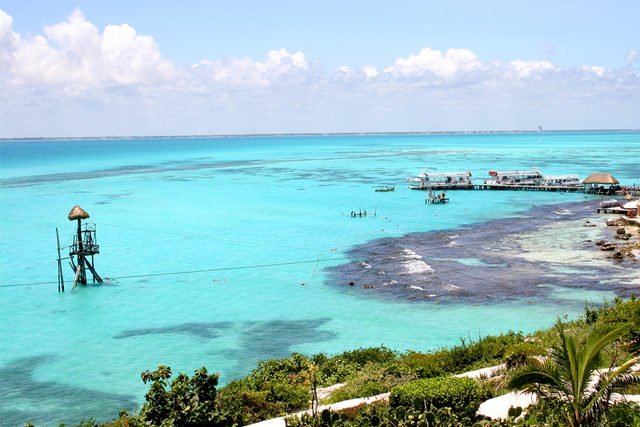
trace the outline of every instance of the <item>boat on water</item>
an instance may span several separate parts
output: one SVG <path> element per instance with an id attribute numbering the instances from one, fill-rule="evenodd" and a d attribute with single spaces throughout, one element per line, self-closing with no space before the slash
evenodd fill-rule
<path id="1" fill-rule="evenodd" d="M 391 192 L 395 191 L 395 186 L 378 186 L 380 187 L 376 187 L 375 190 L 377 192 Z"/>
<path id="2" fill-rule="evenodd" d="M 414 184 L 409 185 L 409 189 L 422 190 L 455 189 L 468 189 L 474 187 L 471 178 L 473 173 L 469 172 L 434 173 L 433 174 L 426 171 L 415 177 L 406 179 Z"/>
<path id="3" fill-rule="evenodd" d="M 544 176 L 542 182 L 542 186 L 553 187 L 580 187 L 583 185 L 578 175 L 561 175 L 557 176 Z"/>
<path id="4" fill-rule="evenodd" d="M 505 172 L 495 171 L 490 171 L 489 174 L 491 178 L 485 181 L 485 185 L 511 186 L 515 185 L 526 186 L 540 186 L 543 182 L 543 175 L 536 169 L 534 168 L 529 171 L 509 171 Z"/>

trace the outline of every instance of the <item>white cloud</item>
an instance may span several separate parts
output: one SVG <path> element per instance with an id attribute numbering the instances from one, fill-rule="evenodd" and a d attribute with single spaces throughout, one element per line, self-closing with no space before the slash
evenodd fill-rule
<path id="1" fill-rule="evenodd" d="M 289 82 L 305 80 L 310 69 L 309 63 L 302 52 L 290 53 L 284 49 L 268 51 L 264 62 L 253 61 L 249 58 L 234 58 L 223 61 L 214 61 L 204 60 L 192 66 L 193 70 L 197 71 L 197 78 L 209 79 L 216 83 L 230 85 L 234 87 L 240 86 L 253 87 L 265 87 L 279 81 L 289 80 Z"/>
<path id="2" fill-rule="evenodd" d="M 627 64 L 632 65 L 635 63 L 638 57 L 638 51 L 634 49 L 630 49 L 627 54 L 626 56 L 626 60 Z"/>
<path id="3" fill-rule="evenodd" d="M 420 77 L 431 74 L 444 79 L 451 79 L 462 72 L 467 72 L 483 68 L 482 64 L 474 53 L 467 49 L 449 49 L 444 53 L 427 47 L 423 49 L 416 55 L 411 54 L 406 58 L 398 58 L 393 65 L 383 70 L 387 73 L 395 77 Z"/>
<path id="4" fill-rule="evenodd" d="M 598 66 L 588 66 L 586 65 L 581 67 L 581 70 L 586 74 L 592 73 L 599 77 L 603 77 L 605 73 L 606 69 L 604 67 Z"/>
<path id="5" fill-rule="evenodd" d="M 483 62 L 469 49 L 434 50 L 428 47 L 387 64 L 358 67 L 347 64 L 327 72 L 301 51 L 271 50 L 261 59 L 247 58 L 205 59 L 189 67 L 179 67 L 161 55 L 158 45 L 151 36 L 141 35 L 129 24 L 109 25 L 100 31 L 77 10 L 64 22 L 46 27 L 42 35 L 26 36 L 13 32 L 13 18 L 0 10 L 0 90 L 5 96 L 0 98 L 0 117 L 4 117 L 0 136 L 53 135 L 158 134 L 324 131 L 469 129 L 524 128 L 523 120 L 533 119 L 532 127 L 570 115 L 575 119 L 560 127 L 629 127 L 637 127 L 639 112 L 640 75 L 626 68 L 618 70 L 592 65 L 561 68 L 550 62 L 520 59 L 509 62 Z M 637 60 L 637 52 L 631 49 L 627 56 L 628 65 Z M 608 105 L 605 115 L 600 105 Z"/>
<path id="6" fill-rule="evenodd" d="M 362 67 L 362 71 L 368 79 L 372 79 L 378 76 L 378 72 L 375 66 L 369 65 L 370 66 L 366 66 Z"/>
<path id="7" fill-rule="evenodd" d="M 76 10 L 69 16 L 68 20 L 45 28 L 45 36 L 39 35 L 25 40 L 16 36 L 10 46 L 4 43 L 1 45 L 3 56 L 12 58 L 9 66 L 13 81 L 27 85 L 69 85 L 88 86 L 104 84 L 120 84 L 124 85 L 156 83 L 175 78 L 178 74 L 176 67 L 169 61 L 162 58 L 157 45 L 152 37 L 138 35 L 132 27 L 126 24 L 107 26 L 102 33 L 92 24 L 86 20 L 80 11 Z M 12 34 L 11 29 L 7 30 L 7 19 L 0 16 L 0 34 Z"/>
<path id="8" fill-rule="evenodd" d="M 12 59 L 12 53 L 15 48 L 15 45 L 19 39 L 18 35 L 12 31 L 13 18 L 0 9 L 0 73 L 7 71 Z"/>
<path id="9" fill-rule="evenodd" d="M 513 77 L 521 79 L 530 77 L 535 74 L 542 72 L 553 71 L 556 69 L 553 64 L 547 61 L 530 61 L 514 60 L 509 63 L 510 67 L 508 74 Z"/>

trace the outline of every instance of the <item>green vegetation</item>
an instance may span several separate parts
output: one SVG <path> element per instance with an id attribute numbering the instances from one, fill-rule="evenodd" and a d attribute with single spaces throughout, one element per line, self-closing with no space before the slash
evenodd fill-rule
<path id="1" fill-rule="evenodd" d="M 586 337 L 567 333 L 562 322 L 558 321 L 555 327 L 561 342 L 553 348 L 549 357 L 543 360 L 533 357 L 528 359 L 524 366 L 511 377 L 508 387 L 515 389 L 526 388 L 547 400 L 562 414 L 567 425 L 574 427 L 596 425 L 600 423 L 609 406 L 612 392 L 624 392 L 630 385 L 640 383 L 640 376 L 631 372 L 632 366 L 640 361 L 640 357 L 632 357 L 614 368 L 616 360 L 613 360 L 609 372 L 601 374 L 595 384 L 590 384 L 590 379 L 598 375 L 597 369 L 602 367 L 602 351 L 608 346 L 621 339 L 628 331 L 629 327 L 625 325 L 616 328 L 600 327 L 591 329 Z"/>
<path id="2" fill-rule="evenodd" d="M 421 379 L 405 383 L 394 388 L 391 392 L 389 401 L 391 407 L 404 407 L 420 409 L 441 408 L 448 408 L 465 417 L 474 417 L 481 401 L 482 394 L 480 385 L 474 380 L 469 378 L 445 377 Z"/>
<path id="3" fill-rule="evenodd" d="M 155 371 L 142 373 L 143 382 L 150 384 L 145 403 L 139 412 L 134 414 L 123 412 L 118 419 L 101 426 L 107 427 L 243 425 L 308 409 L 317 389 L 338 383 L 347 383 L 323 401 L 330 402 L 391 392 L 390 404 L 380 403 L 335 413 L 328 411 L 289 420 L 291 426 L 416 426 L 465 425 L 492 426 L 583 425 L 640 426 L 640 408 L 633 404 L 608 405 L 610 393 L 620 391 L 622 386 L 638 382 L 638 375 L 629 373 L 628 369 L 640 347 L 640 300 L 633 298 L 627 300 L 617 299 L 598 308 L 588 306 L 581 318 L 527 336 L 514 332 L 472 340 L 464 338 L 458 346 L 427 353 L 416 352 L 398 353 L 384 347 L 359 349 L 332 356 L 321 354 L 310 357 L 293 353 L 289 358 L 263 361 L 247 376 L 217 390 L 218 376 L 201 368 L 191 377 L 181 374 L 171 381 L 171 370 L 163 365 Z M 512 387 L 526 386 L 540 393 L 540 403 L 525 410 L 514 408 L 508 420 L 496 421 L 479 419 L 475 415 L 479 402 L 508 391 L 507 382 Z M 508 367 L 504 376 L 477 381 L 450 375 L 503 363 Z M 585 386 L 590 374 L 595 369 L 616 365 L 622 368 L 604 377 L 592 391 Z M 93 421 L 84 421 L 82 427 L 99 426 Z M 533 356 L 549 356 L 545 363 Z M 631 391 L 640 395 L 640 387 Z"/>

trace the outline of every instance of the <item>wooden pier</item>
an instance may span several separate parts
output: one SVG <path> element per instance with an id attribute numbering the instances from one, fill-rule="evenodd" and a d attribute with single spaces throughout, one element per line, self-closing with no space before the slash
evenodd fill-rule
<path id="1" fill-rule="evenodd" d="M 473 190 L 513 190 L 536 191 L 565 192 L 584 193 L 588 192 L 589 189 L 582 186 L 552 186 L 528 184 L 509 184 L 489 183 L 484 184 L 473 184 Z"/>
<path id="2" fill-rule="evenodd" d="M 494 190 L 498 191 L 502 190 L 523 191 L 536 191 L 555 192 L 578 193 L 613 196 L 623 195 L 622 190 L 615 190 L 607 188 L 596 188 L 585 186 L 554 186 L 544 185 L 522 184 L 511 184 L 485 183 L 483 184 L 457 185 L 436 185 L 426 186 L 412 185 L 408 186 L 408 189 L 425 191 L 458 190 Z M 633 195 L 640 195 L 640 191 L 631 190 L 626 192 Z"/>

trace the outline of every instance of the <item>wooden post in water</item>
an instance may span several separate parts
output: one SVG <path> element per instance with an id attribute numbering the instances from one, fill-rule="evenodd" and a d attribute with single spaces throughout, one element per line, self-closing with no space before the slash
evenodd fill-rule
<path id="1" fill-rule="evenodd" d="M 62 266 L 62 260 L 60 250 L 60 244 L 58 228 L 56 227 L 57 248 L 58 256 L 57 262 L 58 266 L 58 292 L 63 292 L 64 294 L 64 282 Z"/>

